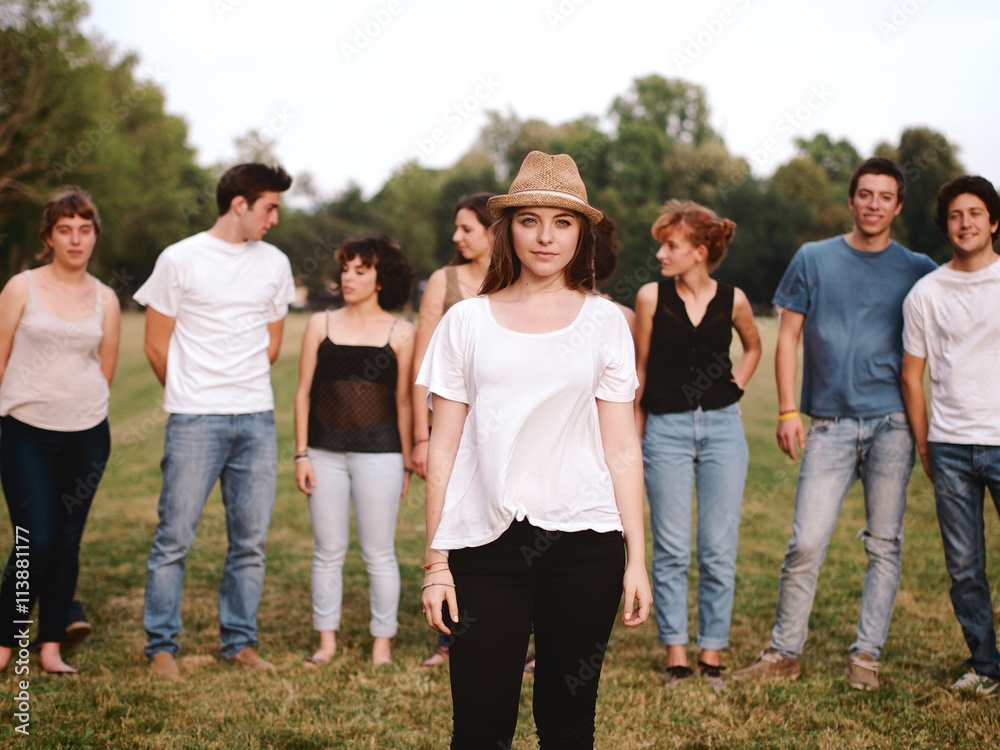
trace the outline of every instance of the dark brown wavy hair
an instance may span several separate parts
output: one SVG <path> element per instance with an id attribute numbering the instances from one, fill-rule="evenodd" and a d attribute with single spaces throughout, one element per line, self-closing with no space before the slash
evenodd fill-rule
<path id="1" fill-rule="evenodd" d="M 335 258 L 340 265 L 335 278 L 339 284 L 344 264 L 359 257 L 363 266 L 376 269 L 376 283 L 380 286 L 377 293 L 378 305 L 385 310 L 391 310 L 402 306 L 409 298 L 414 273 L 411 264 L 398 245 L 385 235 L 379 235 L 345 240 L 336 251 Z"/>

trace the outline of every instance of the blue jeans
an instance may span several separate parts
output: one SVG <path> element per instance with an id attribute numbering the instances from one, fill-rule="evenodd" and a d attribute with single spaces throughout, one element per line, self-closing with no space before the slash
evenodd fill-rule
<path id="1" fill-rule="evenodd" d="M 1000 446 L 990 446 L 929 443 L 936 505 L 943 544 L 946 566 L 952 582 L 950 595 L 954 610 L 971 653 L 967 665 L 977 673 L 1000 680 L 1000 654 L 997 649 L 991 593 L 986 571 L 986 550 L 984 530 L 984 511 L 985 491 L 988 487 L 995 507 L 1000 515 Z"/>
<path id="2" fill-rule="evenodd" d="M 653 540 L 653 592 L 659 644 L 680 645 L 688 643 L 688 572 L 691 556 L 692 484 L 697 490 L 698 628 L 697 642 L 701 649 L 718 650 L 728 647 L 734 591 L 739 522 L 748 462 L 748 451 L 737 403 L 720 409 L 647 416 L 643 448 L 644 475 L 650 508 Z"/>
<path id="3" fill-rule="evenodd" d="M 91 429 L 69 432 L 52 431 L 35 427 L 7 416 L 0 419 L 0 476 L 13 530 L 22 529 L 17 545 L 27 545 L 27 549 L 12 548 L 0 588 L 0 646 L 15 646 L 15 620 L 28 620 L 35 601 L 39 601 L 39 641 L 60 643 L 64 638 L 78 577 L 80 544 L 89 510 L 106 465 L 110 449 L 110 434 L 107 419 Z M 15 612 L 20 602 L 18 595 L 27 593 L 26 611 Z"/>
<path id="4" fill-rule="evenodd" d="M 792 535 L 782 568 L 775 624 L 770 646 L 790 656 L 799 656 L 805 644 L 818 575 L 845 496 L 856 479 L 860 478 L 864 489 L 866 528 L 860 532 L 868 559 L 863 587 L 856 641 L 850 647 L 850 653 L 866 652 L 877 659 L 886 640 L 899 581 L 902 552 L 903 521 L 907 487 L 914 463 L 914 441 L 904 412 L 895 412 L 867 419 L 844 418 L 814 418 L 808 434 L 797 486 Z"/>
<path id="5" fill-rule="evenodd" d="M 237 415 L 203 415 L 171 414 L 167 421 L 162 469 L 163 482 L 159 503 L 159 517 L 148 562 L 143 619 L 148 638 L 145 654 L 150 658 L 160 651 L 178 652 L 177 638 L 181 629 L 181 598 L 186 556 L 195 539 L 195 531 L 210 491 L 219 479 L 225 512 L 228 547 L 218 597 L 222 657 L 230 659 L 245 647 L 257 645 L 256 614 L 261 595 L 265 565 L 265 542 L 276 492 L 277 447 L 273 411 Z"/>

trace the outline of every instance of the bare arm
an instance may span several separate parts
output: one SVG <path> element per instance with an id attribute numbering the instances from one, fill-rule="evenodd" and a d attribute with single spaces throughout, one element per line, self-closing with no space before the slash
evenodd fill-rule
<path id="1" fill-rule="evenodd" d="M 159 313 L 151 307 L 147 307 L 145 315 L 145 353 L 154 373 L 161 385 L 165 385 L 169 344 L 170 338 L 174 329 L 176 319 Z"/>
<path id="2" fill-rule="evenodd" d="M 425 509 L 426 537 L 425 560 L 431 567 L 424 579 L 425 585 L 432 584 L 423 590 L 422 599 L 426 621 L 432 628 L 446 634 L 451 632 L 443 618 L 442 606 L 446 601 L 452 622 L 457 622 L 459 618 L 453 578 L 447 567 L 448 556 L 443 552 L 430 548 L 440 523 L 446 490 L 454 465 L 468 412 L 468 405 L 433 395 L 435 425 L 429 448 Z"/>
<path id="3" fill-rule="evenodd" d="M 283 336 L 283 331 L 285 319 L 282 319 L 268 324 L 269 341 L 268 352 L 269 361 L 272 365 L 276 361 L 279 355 Z"/>
<path id="4" fill-rule="evenodd" d="M 795 388 L 798 354 L 798 344 L 805 320 L 804 314 L 785 309 L 781 314 L 779 320 L 779 329 L 775 360 L 775 368 L 779 405 L 779 413 L 790 413 L 796 411 Z M 806 436 L 801 417 L 796 416 L 783 420 L 779 419 L 776 435 L 779 448 L 794 460 L 797 458 L 796 449 L 796 440 L 804 450 L 806 442 Z"/>
<path id="5" fill-rule="evenodd" d="M 103 327 L 101 343 L 98 351 L 101 370 L 110 388 L 112 384 L 118 357 L 120 340 L 121 322 L 120 306 L 117 298 L 113 291 L 109 288 L 102 286 Z"/>
<path id="6" fill-rule="evenodd" d="M 904 352 L 903 356 L 901 373 L 902 395 L 908 420 L 913 434 L 916 447 L 923 469 L 928 478 L 932 478 L 932 473 L 928 443 L 928 424 L 927 409 L 923 382 L 926 359 L 915 357 Z"/>
<path id="7" fill-rule="evenodd" d="M 634 419 L 639 440 L 643 440 L 646 418 L 646 411 L 639 405 L 646 387 L 648 358 L 650 349 L 653 321 L 658 295 L 658 286 L 654 283 L 649 283 L 640 288 L 636 298 L 635 325 L 633 332 L 636 354 L 636 369 L 639 383 L 634 402 Z"/>
<path id="8" fill-rule="evenodd" d="M 645 565 L 645 551 L 643 491 L 643 473 L 641 449 L 637 434 L 634 429 L 633 403 L 617 403 L 598 399 L 597 404 L 601 438 L 604 448 L 604 456 L 610 472 L 616 500 L 623 528 L 627 559 L 623 583 L 625 596 L 624 624 L 631 626 L 641 625 L 647 619 L 651 602 L 651 592 Z"/>
<path id="9" fill-rule="evenodd" d="M 418 373 L 433 333 L 444 314 L 445 279 L 443 269 L 433 273 L 428 280 L 419 310 L 412 369 L 413 377 Z M 413 412 L 413 432 L 412 436 L 413 450 L 410 464 L 419 476 L 426 477 L 427 468 L 428 442 L 430 427 L 429 409 L 427 403 L 427 389 L 414 383 L 411 378 L 412 389 L 411 400 Z"/>
<path id="10" fill-rule="evenodd" d="M 308 425 L 310 402 L 310 395 L 317 359 L 318 348 L 325 331 L 325 313 L 319 313 L 311 316 L 304 331 L 300 353 L 298 382 L 294 400 L 294 436 L 296 457 L 308 452 Z M 315 486 L 315 476 L 310 459 L 295 461 L 295 482 L 299 490 L 307 495 L 311 494 Z"/>
<path id="11" fill-rule="evenodd" d="M 398 373 L 395 394 L 398 428 L 401 441 L 403 462 L 405 469 L 401 495 L 405 496 L 409 488 L 410 475 L 412 464 L 413 407 L 412 403 L 413 361 L 415 330 L 410 323 L 403 321 L 397 326 L 391 345 L 396 355 Z"/>
<path id="12" fill-rule="evenodd" d="M 733 369 L 733 380 L 740 389 L 745 390 L 747 384 L 758 366 L 762 351 L 761 339 L 756 324 L 751 306 L 745 294 L 737 287 L 734 297 L 732 324 L 740 339 L 743 351 L 739 361 Z"/>
<path id="13" fill-rule="evenodd" d="M 27 301 L 27 278 L 22 274 L 18 274 L 9 280 L 0 293 L 0 382 L 2 382 L 12 347 L 15 332 Z"/>

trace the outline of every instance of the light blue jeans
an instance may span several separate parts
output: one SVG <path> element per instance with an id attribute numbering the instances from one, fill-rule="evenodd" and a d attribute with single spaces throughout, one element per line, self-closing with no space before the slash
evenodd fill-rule
<path id="1" fill-rule="evenodd" d="M 313 624 L 316 631 L 334 631 L 340 628 L 343 588 L 343 566 L 349 544 L 350 508 L 353 500 L 362 558 L 367 568 L 370 585 L 370 632 L 375 637 L 392 637 L 396 636 L 400 593 L 400 574 L 394 547 L 396 524 L 404 473 L 402 455 L 398 453 L 376 453 L 332 452 L 309 448 L 317 485 L 308 500 L 314 535 L 314 552 L 311 577 L 312 589 Z"/>
<path id="2" fill-rule="evenodd" d="M 659 644 L 680 645 L 688 643 L 688 571 L 691 557 L 692 487 L 695 483 L 697 495 L 698 623 L 697 645 L 704 650 L 719 650 L 728 647 L 734 588 L 739 523 L 748 462 L 748 451 L 737 403 L 720 409 L 648 416 L 643 443 L 644 476 L 650 506 L 653 541 L 653 593 Z"/>
<path id="3" fill-rule="evenodd" d="M 850 487 L 860 477 L 864 490 L 866 526 L 861 532 L 868 560 L 864 581 L 856 640 L 850 647 L 850 653 L 865 652 L 878 659 L 887 636 L 899 581 L 902 553 L 903 522 L 907 487 L 914 463 L 914 441 L 904 412 L 896 412 L 874 418 L 814 418 L 809 429 L 797 486 L 792 535 L 782 568 L 775 623 L 770 646 L 792 657 L 800 656 L 808 635 L 808 621 L 815 594 L 818 575 L 844 499 Z"/>
<path id="4" fill-rule="evenodd" d="M 177 638 L 181 629 L 181 599 L 186 557 L 195 539 L 195 532 L 210 491 L 219 479 L 224 507 L 228 546 L 218 597 L 218 605 L 222 656 L 230 659 L 245 647 L 257 645 L 257 610 L 261 595 L 265 569 L 265 544 L 276 492 L 277 449 L 274 417 L 271 411 L 237 415 L 203 415 L 171 414 L 167 420 L 162 468 L 163 481 L 159 504 L 159 517 L 148 562 L 143 619 L 148 639 L 145 653 L 150 658 L 160 651 L 178 652 Z"/>

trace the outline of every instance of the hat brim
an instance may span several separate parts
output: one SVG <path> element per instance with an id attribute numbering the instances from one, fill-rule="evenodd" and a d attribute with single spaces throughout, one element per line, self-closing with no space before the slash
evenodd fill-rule
<path id="1" fill-rule="evenodd" d="M 603 213 L 597 209 L 581 201 L 577 201 L 570 198 L 543 192 L 522 191 L 514 194 L 498 195 L 490 198 L 486 204 L 491 218 L 494 222 L 499 219 L 505 209 L 515 207 L 538 206 L 568 209 L 586 216 L 591 225 L 595 225 L 603 219 Z"/>

